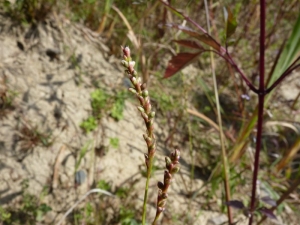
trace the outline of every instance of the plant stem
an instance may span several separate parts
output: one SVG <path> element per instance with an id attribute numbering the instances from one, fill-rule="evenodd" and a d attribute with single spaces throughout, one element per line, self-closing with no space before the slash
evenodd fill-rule
<path id="1" fill-rule="evenodd" d="M 143 207 L 142 220 L 142 224 L 145 225 L 146 219 L 146 213 L 147 205 L 148 195 L 149 183 L 152 171 L 153 157 L 150 157 L 149 160 L 149 166 L 147 168 L 147 176 L 144 195 Z"/>
<path id="2" fill-rule="evenodd" d="M 225 194 L 226 202 L 229 202 L 231 198 L 230 196 L 229 173 L 228 161 L 226 152 L 225 147 L 225 141 L 224 136 L 222 130 L 222 120 L 220 110 L 220 105 L 218 93 L 218 88 L 216 78 L 215 69 L 215 65 L 214 56 L 212 51 L 210 51 L 210 58 L 212 74 L 213 78 L 214 92 L 216 102 L 217 112 L 218 124 L 220 129 L 219 130 L 219 134 L 221 147 L 222 157 L 223 170 L 224 182 Z M 210 27 L 209 16 L 207 0 L 204 1 L 205 4 L 206 16 L 207 21 L 208 33 L 210 36 Z M 227 210 L 228 220 L 230 225 L 233 224 L 233 220 L 232 215 L 231 208 L 228 204 L 227 206 Z"/>
<path id="3" fill-rule="evenodd" d="M 258 95 L 259 99 L 258 114 L 257 133 L 256 140 L 256 150 L 255 155 L 254 168 L 252 184 L 252 190 L 250 210 L 251 215 L 249 221 L 249 225 L 252 225 L 256 202 L 256 191 L 258 174 L 259 166 L 259 161 L 261 146 L 263 118 L 264 104 L 265 94 L 264 89 L 265 91 L 264 82 L 264 74 L 265 70 L 264 66 L 265 62 L 265 21 L 266 5 L 265 0 L 260 0 L 260 48 L 259 71 L 259 91 Z"/>

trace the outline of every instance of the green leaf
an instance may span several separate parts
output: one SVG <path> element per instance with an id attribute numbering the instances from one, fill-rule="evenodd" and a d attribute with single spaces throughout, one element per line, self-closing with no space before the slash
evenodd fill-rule
<path id="1" fill-rule="evenodd" d="M 118 121 L 122 119 L 123 119 L 123 113 L 125 105 L 125 100 L 127 96 L 126 92 L 120 91 L 122 92 L 118 92 L 115 98 L 115 101 L 112 107 L 111 112 L 111 117 Z"/>
<path id="2" fill-rule="evenodd" d="M 119 146 L 119 139 L 117 138 L 110 138 L 110 145 L 114 148 L 118 148 Z"/>
<path id="3" fill-rule="evenodd" d="M 96 119 L 92 116 L 89 117 L 80 124 L 80 128 L 81 128 L 87 133 L 88 133 L 96 129 L 98 125 Z"/>
<path id="4" fill-rule="evenodd" d="M 92 141 L 88 141 L 81 149 L 79 154 L 79 158 L 75 165 L 75 170 L 76 172 L 79 167 L 82 160 L 86 154 L 89 148 L 91 143 L 92 143 Z"/>
<path id="5" fill-rule="evenodd" d="M 100 180 L 99 182 L 98 180 L 97 187 L 98 188 L 106 191 L 110 191 L 111 189 L 111 184 L 104 180 Z"/>
<path id="6" fill-rule="evenodd" d="M 284 49 L 280 56 L 279 60 L 277 64 L 270 80 L 268 83 L 268 87 L 270 87 L 286 70 L 293 62 L 300 52 L 300 13 L 299 16 L 296 22 L 291 35 L 287 41 L 285 45 Z M 269 96 L 268 94 L 267 99 L 271 98 Z"/>
<path id="7" fill-rule="evenodd" d="M 229 7 L 224 7 L 224 14 L 226 26 L 226 40 L 235 32 L 237 25 L 236 17 L 234 16 Z"/>

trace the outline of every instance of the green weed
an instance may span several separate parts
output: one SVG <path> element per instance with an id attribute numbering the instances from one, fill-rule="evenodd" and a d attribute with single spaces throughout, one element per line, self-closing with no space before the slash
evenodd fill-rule
<path id="1" fill-rule="evenodd" d="M 8 212 L 10 211 L 6 209 L 1 206 L 0 207 L 0 217 L 2 222 L 9 224 L 11 224 L 11 214 L 12 216 L 11 212 Z"/>
<path id="2" fill-rule="evenodd" d="M 21 182 L 22 188 L 22 199 L 20 204 L 20 208 L 10 208 L 5 209 L 1 207 L 0 208 L 1 221 L 5 224 L 26 224 L 30 225 L 38 224 L 43 220 L 46 213 L 52 210 L 47 204 L 43 203 L 42 204 L 43 197 L 43 193 L 39 198 L 34 195 L 28 193 L 29 183 L 28 179 L 26 179 Z"/>
<path id="3" fill-rule="evenodd" d="M 96 117 L 94 118 L 100 119 L 103 115 L 103 114 L 108 108 L 109 95 L 103 90 L 101 89 L 97 89 L 91 93 L 91 104 L 93 115 Z"/>
<path id="4" fill-rule="evenodd" d="M 78 159 L 77 160 L 75 166 L 75 172 L 77 171 L 80 165 L 82 160 L 85 156 L 92 142 L 93 141 L 88 141 L 80 150 Z"/>
<path id="5" fill-rule="evenodd" d="M 111 191 L 111 184 L 104 180 L 100 180 L 99 182 L 98 180 L 97 187 L 97 188 L 107 191 Z"/>
<path id="6" fill-rule="evenodd" d="M 132 210 L 125 208 L 126 207 L 121 207 L 120 212 L 120 220 L 119 220 L 122 225 L 139 225 L 139 223 L 134 219 L 135 217 L 135 212 Z"/>
<path id="7" fill-rule="evenodd" d="M 127 92 L 121 91 L 119 92 L 118 92 L 114 98 L 114 102 L 110 111 L 111 111 L 110 116 L 111 114 L 111 117 L 118 121 L 119 120 L 123 119 L 123 113 L 125 105 L 125 101 L 127 97 Z"/>
<path id="8" fill-rule="evenodd" d="M 98 125 L 97 121 L 94 116 L 90 116 L 80 124 L 80 128 L 81 128 L 87 133 L 88 133 L 96 129 Z"/>
<path id="9" fill-rule="evenodd" d="M 21 134 L 20 138 L 19 138 L 21 145 L 22 150 L 26 151 L 31 150 L 36 146 L 41 145 L 45 147 L 48 147 L 52 145 L 53 143 L 52 133 L 50 132 L 47 133 L 43 132 L 40 131 L 37 126 L 34 126 L 34 127 L 29 124 L 24 124 L 24 126 L 19 129 L 19 131 Z"/>
<path id="10" fill-rule="evenodd" d="M 110 146 L 112 146 L 112 147 L 117 149 L 119 146 L 119 139 L 117 138 L 110 138 Z"/>

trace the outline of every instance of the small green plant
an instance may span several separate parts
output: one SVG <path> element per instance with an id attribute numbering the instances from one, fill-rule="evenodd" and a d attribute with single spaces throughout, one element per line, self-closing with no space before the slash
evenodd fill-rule
<path id="1" fill-rule="evenodd" d="M 127 92 L 121 91 L 117 93 L 115 98 L 114 101 L 113 105 L 110 111 L 111 111 L 110 116 L 111 114 L 111 117 L 118 121 L 122 119 L 123 119 L 123 112 L 125 104 L 125 100 L 127 97 Z"/>
<path id="2" fill-rule="evenodd" d="M 43 220 L 46 213 L 52 210 L 47 204 L 43 203 L 42 204 L 43 192 L 39 198 L 33 195 L 28 193 L 29 182 L 27 178 L 21 182 L 22 190 L 22 198 L 20 206 L 20 208 L 9 208 L 5 209 L 1 207 L 0 206 L 0 211 L 1 221 L 5 224 L 37 224 L 41 222 Z"/>
<path id="3" fill-rule="evenodd" d="M 87 133 L 88 133 L 96 129 L 98 125 L 97 122 L 97 121 L 94 116 L 90 116 L 80 124 L 80 128 L 81 128 Z"/>
<path id="4" fill-rule="evenodd" d="M 105 111 L 106 111 L 109 109 L 109 105 L 108 103 L 109 99 L 109 95 L 103 90 L 101 89 L 97 89 L 91 93 L 91 100 L 92 112 L 96 119 L 101 119 Z"/>
<path id="5" fill-rule="evenodd" d="M 110 191 L 111 189 L 111 184 L 104 180 L 100 180 L 99 182 L 98 180 L 97 187 L 98 188 L 106 191 Z"/>
<path id="6" fill-rule="evenodd" d="M 101 89 L 97 89 L 91 93 L 91 103 L 93 116 L 98 119 L 100 119 L 106 114 L 104 113 L 110 112 L 110 116 L 115 119 L 120 121 L 123 117 L 123 113 L 125 101 L 127 95 L 124 91 L 116 92 L 118 93 L 114 96 L 113 96 Z"/>
<path id="7" fill-rule="evenodd" d="M 52 11 L 53 6 L 56 4 L 56 0 L 20 0 L 12 1 L 4 0 L 2 3 L 5 11 L 11 18 L 17 21 L 19 21 L 23 23 L 36 23 L 45 20 L 45 19 Z"/>
<path id="8" fill-rule="evenodd" d="M 0 105 L 0 110 L 4 110 L 6 109 L 13 108 L 13 102 L 15 98 L 18 94 L 17 92 L 10 90 L 6 90 L 6 92 L 4 92 L 0 93 L 0 100 L 1 98 Z"/>
<path id="9" fill-rule="evenodd" d="M 95 216 L 96 218 L 95 211 L 95 206 L 93 205 L 89 202 L 87 202 L 84 207 L 80 209 L 73 212 L 73 219 L 72 223 L 73 223 L 76 225 L 82 224 L 93 225 L 98 223 L 95 223 Z"/>
<path id="10" fill-rule="evenodd" d="M 80 150 L 78 158 L 76 161 L 75 168 L 75 173 L 78 170 L 82 160 L 85 156 L 88 151 L 89 148 L 91 144 L 91 141 L 88 141 Z"/>
<path id="11" fill-rule="evenodd" d="M 139 225 L 139 223 L 134 219 L 135 215 L 134 211 L 133 211 L 129 209 L 124 208 L 126 207 L 121 207 L 120 212 L 120 218 L 119 222 L 120 221 L 122 225 Z"/>
<path id="12" fill-rule="evenodd" d="M 6 209 L 4 209 L 1 205 L 0 208 L 0 217 L 2 222 L 9 224 L 11 224 L 11 219 L 12 221 L 11 216 L 11 212 L 10 212 Z"/>
<path id="13" fill-rule="evenodd" d="M 94 207 L 89 201 L 85 206 L 85 218 L 86 224 L 93 224 L 94 217 L 93 213 L 94 215 Z"/>
<path id="14" fill-rule="evenodd" d="M 37 126 L 32 127 L 32 126 L 28 124 L 24 124 L 24 125 L 19 131 L 21 135 L 20 134 L 20 138 L 21 146 L 22 150 L 26 151 L 31 150 L 36 146 L 41 145 L 45 147 L 48 147 L 52 145 L 53 144 L 52 133 L 45 133 L 40 131 Z"/>
<path id="15" fill-rule="evenodd" d="M 19 94 L 17 92 L 10 89 L 9 88 L 7 84 L 7 78 L 4 76 L 0 82 L 0 119 L 6 116 L 10 111 L 14 110 L 15 106 L 14 105 L 14 101 L 15 97 Z"/>
<path id="16" fill-rule="evenodd" d="M 110 138 L 110 146 L 112 146 L 114 148 L 118 148 L 119 146 L 119 139 L 117 138 Z"/>
<path id="17" fill-rule="evenodd" d="M 116 194 L 118 197 L 122 199 L 122 198 L 126 198 L 127 197 L 130 190 L 130 188 L 122 187 L 121 187 L 117 189 Z"/>
<path id="18" fill-rule="evenodd" d="M 121 120 L 123 117 L 123 112 L 125 104 L 125 99 L 127 98 L 127 94 L 123 91 L 117 92 L 116 96 L 112 96 L 108 94 L 108 93 L 101 89 L 97 89 L 91 93 L 91 99 L 92 115 L 90 116 L 81 123 L 80 126 L 86 133 L 88 133 L 96 129 L 98 125 L 98 121 L 105 115 L 109 112 L 110 112 L 110 116 L 116 120 Z"/>

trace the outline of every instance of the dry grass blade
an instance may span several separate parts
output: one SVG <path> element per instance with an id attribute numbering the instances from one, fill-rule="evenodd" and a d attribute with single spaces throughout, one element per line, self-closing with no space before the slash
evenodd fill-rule
<path id="1" fill-rule="evenodd" d="M 58 187 L 59 181 L 59 169 L 61 164 L 63 160 L 63 154 L 65 150 L 66 146 L 64 145 L 62 145 L 59 151 L 55 161 L 53 174 L 52 183 L 52 188 L 54 189 Z"/>
<path id="2" fill-rule="evenodd" d="M 280 126 L 292 129 L 294 132 L 295 130 L 295 133 L 299 135 L 299 131 L 298 131 L 297 127 L 296 127 L 292 124 L 288 122 L 278 121 L 269 121 L 265 123 L 265 127 L 272 126 Z"/>
<path id="3" fill-rule="evenodd" d="M 299 152 L 300 148 L 300 138 L 298 138 L 294 144 L 289 150 L 286 154 L 280 161 L 277 166 L 277 171 L 279 171 L 286 166 L 293 157 Z"/>
<path id="4" fill-rule="evenodd" d="M 202 119 L 208 123 L 210 125 L 217 131 L 219 132 L 220 130 L 219 126 L 213 121 L 209 118 L 203 114 L 195 110 L 191 109 L 187 109 L 187 112 L 190 114 Z"/>
<path id="5" fill-rule="evenodd" d="M 136 49 L 139 49 L 140 47 L 140 42 L 137 38 L 131 26 L 126 18 L 123 14 L 117 7 L 113 6 L 112 5 L 112 9 L 114 9 L 118 14 L 121 18 L 128 29 L 128 33 L 127 35 L 130 41 L 132 42 Z"/>

